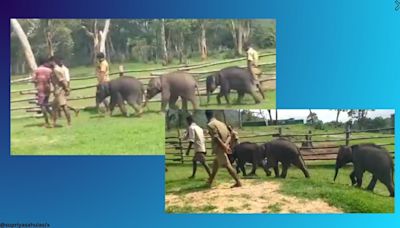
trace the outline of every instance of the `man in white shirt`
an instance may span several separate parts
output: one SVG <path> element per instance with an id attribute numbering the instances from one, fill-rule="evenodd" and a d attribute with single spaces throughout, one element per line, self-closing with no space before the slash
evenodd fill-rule
<path id="1" fill-rule="evenodd" d="M 61 71 L 64 77 L 65 82 L 66 80 L 68 90 L 70 91 L 70 75 L 69 70 L 65 65 L 62 59 L 60 58 L 55 58 L 55 61 L 59 68 L 59 71 Z M 75 108 L 69 105 L 68 104 L 68 108 L 73 111 L 74 111 L 76 117 L 77 115 L 78 117 L 80 110 L 80 109 Z M 61 117 L 61 112 L 59 112 L 59 117 Z M 66 96 L 67 97 L 69 96 L 69 92 Z"/>
<path id="2" fill-rule="evenodd" d="M 193 172 L 191 176 L 188 178 L 194 178 L 196 173 L 197 167 L 197 162 L 200 162 L 210 177 L 211 173 L 206 161 L 205 157 L 206 151 L 205 139 L 203 129 L 197 125 L 194 121 L 192 116 L 188 116 L 186 119 L 189 127 L 188 128 L 184 139 L 189 141 L 189 145 L 186 154 L 188 156 L 191 149 L 194 144 L 194 149 L 195 153 L 193 157 Z"/>

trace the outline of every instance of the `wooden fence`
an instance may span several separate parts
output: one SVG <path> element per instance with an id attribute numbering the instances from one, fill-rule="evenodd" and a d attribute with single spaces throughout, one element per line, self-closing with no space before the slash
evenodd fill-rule
<path id="1" fill-rule="evenodd" d="M 283 133 L 281 127 L 279 127 L 276 132 L 271 132 L 259 134 L 247 135 L 240 135 L 239 133 L 241 143 L 247 141 L 262 144 L 272 139 L 281 137 L 290 139 L 293 142 L 298 146 L 305 161 L 320 160 L 335 160 L 339 146 L 344 145 L 350 145 L 353 140 L 362 141 L 355 144 L 357 144 L 363 141 L 373 142 L 377 139 L 392 138 L 393 142 L 377 144 L 384 147 L 394 145 L 394 132 L 394 128 L 367 129 L 365 130 L 355 130 L 347 129 L 343 131 L 322 133 L 312 133 L 312 131 L 302 134 L 292 133 Z M 182 134 L 181 130 L 177 130 L 177 136 L 169 136 L 165 138 L 166 161 L 180 163 L 191 162 L 192 156 L 185 156 L 189 142 L 182 140 Z M 211 160 L 215 157 L 211 153 L 211 146 L 210 137 L 206 135 L 206 147 L 208 152 L 206 156 L 207 160 Z M 361 133 L 366 133 L 369 132 L 374 132 L 387 133 L 376 136 L 362 136 Z M 314 140 L 315 137 L 329 137 L 329 139 L 320 139 Z M 394 158 L 394 151 L 390 151 L 390 153 Z M 190 151 L 191 155 L 193 155 L 194 151 Z M 330 139 L 332 136 L 337 139 Z"/>
<path id="2" fill-rule="evenodd" d="M 150 74 L 150 76 L 142 77 L 137 77 L 138 80 L 142 81 L 145 86 L 147 86 L 149 79 L 156 78 L 169 71 L 179 70 L 183 70 L 191 73 L 199 85 L 199 96 L 206 96 L 205 80 L 207 76 L 218 71 L 219 70 L 197 70 L 202 68 L 236 62 L 245 60 L 245 58 L 237 58 L 234 59 L 212 62 L 199 63 L 191 65 L 153 68 L 129 70 L 121 70 L 117 72 L 110 73 L 111 76 L 132 73 L 132 72 L 141 73 L 139 72 Z M 22 97 L 16 99 L 12 99 L 9 103 L 26 103 L 30 104 L 29 106 L 17 107 L 11 108 L 11 111 L 24 110 L 27 112 L 31 112 L 38 108 L 36 100 L 36 89 L 33 88 L 29 89 L 25 89 L 11 90 L 11 94 L 20 94 Z M 268 72 L 268 74 L 263 74 L 259 82 L 276 81 L 276 72 Z M 77 94 L 76 91 L 88 89 L 97 87 L 97 83 L 94 82 L 93 84 L 83 85 L 71 88 L 73 94 Z M 92 95 L 88 96 L 78 95 L 72 96 L 67 100 L 73 101 L 80 100 L 95 99 L 95 91 Z M 24 78 L 11 81 L 11 84 L 20 83 L 30 83 L 32 82 L 30 78 Z M 96 79 L 96 76 L 93 75 L 76 78 L 71 78 L 71 81 L 91 79 Z M 276 62 L 269 62 L 267 63 L 260 63 L 260 66 L 275 66 Z M 28 115 L 24 116 L 19 116 L 14 118 L 35 117 L 40 117 L 40 115 Z M 276 53 L 266 53 L 259 56 L 267 56 L 276 55 Z M 149 102 L 160 102 L 160 99 L 154 98 Z M 243 68 L 248 67 L 245 65 L 239 66 Z M 217 89 L 214 93 L 218 93 Z M 155 71 L 161 71 L 159 72 L 153 72 Z"/>

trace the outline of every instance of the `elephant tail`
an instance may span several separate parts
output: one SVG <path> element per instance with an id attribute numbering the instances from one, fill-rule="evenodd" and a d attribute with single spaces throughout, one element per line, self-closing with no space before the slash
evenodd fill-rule
<path id="1" fill-rule="evenodd" d="M 305 167 L 305 161 L 301 153 L 299 148 L 297 148 L 298 153 L 301 160 Z"/>
<path id="2" fill-rule="evenodd" d="M 195 86 L 195 87 L 198 99 L 199 99 L 200 105 L 201 106 L 202 105 L 201 102 L 201 97 L 198 84 L 196 81 Z"/>

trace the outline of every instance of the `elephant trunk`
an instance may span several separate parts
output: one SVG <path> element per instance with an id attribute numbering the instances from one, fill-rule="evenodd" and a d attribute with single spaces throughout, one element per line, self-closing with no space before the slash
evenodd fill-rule
<path id="1" fill-rule="evenodd" d="M 336 179 L 338 174 L 339 168 L 337 165 L 335 169 L 334 182 Z"/>

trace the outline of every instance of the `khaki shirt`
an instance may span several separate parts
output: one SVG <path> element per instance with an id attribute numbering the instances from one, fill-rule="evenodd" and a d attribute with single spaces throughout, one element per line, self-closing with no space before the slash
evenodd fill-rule
<path id="1" fill-rule="evenodd" d="M 230 134 L 230 133 L 227 127 L 224 123 L 220 121 L 215 118 L 212 118 L 208 124 L 209 133 L 212 139 L 212 152 L 216 154 L 219 153 L 225 153 L 224 149 L 219 145 L 217 138 L 219 138 L 224 142 L 226 142 Z"/>
<path id="2" fill-rule="evenodd" d="M 104 59 L 105 60 L 98 61 L 96 68 L 96 72 L 98 80 L 98 83 L 101 83 L 110 81 L 109 74 L 109 67 L 108 62 Z M 101 75 L 100 72 L 104 72 L 104 79 Z"/>
<path id="3" fill-rule="evenodd" d="M 196 124 L 197 123 L 192 123 L 188 128 L 187 132 L 186 133 L 185 139 L 193 143 L 195 152 L 206 152 L 205 138 L 204 135 L 203 129 Z"/>
<path id="4" fill-rule="evenodd" d="M 257 51 L 250 47 L 247 51 L 247 57 L 248 63 L 249 61 L 252 65 L 257 66 L 258 66 L 258 62 L 259 58 L 258 53 Z"/>
<path id="5" fill-rule="evenodd" d="M 57 65 L 56 65 L 53 70 L 52 83 L 54 87 L 54 93 L 56 94 L 60 92 L 60 91 L 64 89 L 63 86 L 64 86 L 63 83 L 66 83 L 65 74 L 64 68 Z"/>

